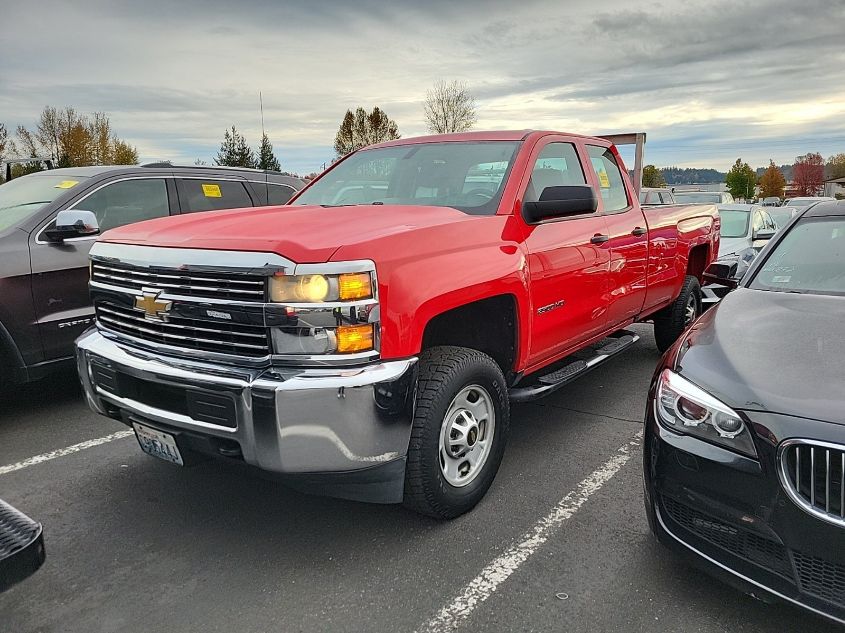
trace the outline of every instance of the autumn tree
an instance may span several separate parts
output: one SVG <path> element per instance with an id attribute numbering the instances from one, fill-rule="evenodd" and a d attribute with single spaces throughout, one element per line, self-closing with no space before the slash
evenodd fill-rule
<path id="1" fill-rule="evenodd" d="M 258 155 L 258 169 L 268 170 L 281 171 L 280 163 L 274 154 L 272 145 L 265 132 L 262 137 Z"/>
<path id="2" fill-rule="evenodd" d="M 827 161 L 825 171 L 825 175 L 826 179 L 834 179 L 845 178 L 845 153 L 840 153 L 833 156 L 830 156 Z"/>
<path id="3" fill-rule="evenodd" d="M 784 191 L 786 183 L 786 179 L 781 171 L 771 159 L 769 166 L 760 178 L 759 183 L 761 190 L 760 196 L 763 198 L 772 197 L 782 198 L 784 195 Z"/>
<path id="4" fill-rule="evenodd" d="M 819 153 L 809 153 L 805 155 L 797 157 L 793 169 L 793 181 L 798 196 L 817 196 L 822 189 L 824 184 L 824 161 L 822 157 Z"/>
<path id="5" fill-rule="evenodd" d="M 450 82 L 439 81 L 427 92 L 424 104 L 424 115 L 429 131 L 436 134 L 463 132 L 471 129 L 477 121 L 476 106 L 475 98 L 471 93 L 465 83 L 455 80 Z"/>
<path id="6" fill-rule="evenodd" d="M 257 164 L 253 150 L 249 146 L 244 136 L 239 133 L 234 125 L 228 130 L 224 131 L 224 139 L 221 144 L 220 149 L 214 160 L 216 165 L 221 166 L 238 167 L 255 168 Z"/>
<path id="7" fill-rule="evenodd" d="M 392 120 L 378 107 L 374 107 L 372 111 L 368 113 L 364 108 L 358 107 L 354 112 L 347 110 L 336 136 L 334 143 L 334 148 L 338 157 L 342 157 L 360 148 L 377 143 L 400 138 L 397 124 Z"/>
<path id="8" fill-rule="evenodd" d="M 136 148 L 121 140 L 116 138 L 112 140 L 111 149 L 111 162 L 108 164 L 119 165 L 136 165 L 139 161 L 138 153 Z"/>
<path id="9" fill-rule="evenodd" d="M 654 188 L 657 187 L 666 187 L 666 181 L 661 170 L 652 165 L 647 165 L 643 168 L 642 177 L 642 186 Z"/>
<path id="10" fill-rule="evenodd" d="M 757 182 L 756 173 L 747 163 L 743 163 L 739 157 L 727 174 L 725 180 L 728 190 L 734 198 L 750 199 L 754 195 Z"/>

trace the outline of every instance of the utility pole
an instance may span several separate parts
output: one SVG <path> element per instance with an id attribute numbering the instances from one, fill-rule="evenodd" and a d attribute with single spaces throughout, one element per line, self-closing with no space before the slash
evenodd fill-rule
<path id="1" fill-rule="evenodd" d="M 261 123 L 262 135 L 262 139 L 265 134 L 264 124 L 263 103 L 262 91 L 259 91 L 260 111 Z"/>

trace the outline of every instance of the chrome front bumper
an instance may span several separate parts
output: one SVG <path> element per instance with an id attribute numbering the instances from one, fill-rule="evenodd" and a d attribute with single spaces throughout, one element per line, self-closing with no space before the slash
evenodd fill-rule
<path id="1" fill-rule="evenodd" d="M 134 420 L 165 430 L 207 438 L 228 448 L 220 454 L 238 454 L 244 462 L 270 472 L 302 476 L 329 475 L 336 481 L 339 475 L 350 474 L 358 487 L 369 480 L 359 475 L 392 464 L 390 479 L 404 472 L 404 462 L 409 443 L 417 358 L 378 362 L 355 368 L 236 368 L 217 363 L 164 357 L 123 343 L 92 329 L 77 339 L 77 364 L 87 400 L 93 411 L 130 423 Z M 225 426 L 193 418 L 179 405 L 181 395 L 191 392 L 230 399 L 233 419 Z M 102 369 L 144 388 L 130 393 L 121 393 L 121 378 L 111 382 L 101 380 Z M 401 501 L 401 482 L 391 481 L 391 492 L 387 501 Z M 367 495 L 341 493 L 336 496 L 361 498 Z"/>

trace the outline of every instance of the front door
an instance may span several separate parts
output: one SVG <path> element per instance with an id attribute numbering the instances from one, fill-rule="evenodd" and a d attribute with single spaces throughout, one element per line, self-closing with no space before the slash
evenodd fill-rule
<path id="1" fill-rule="evenodd" d="M 530 366 L 543 363 L 604 330 L 606 326 L 607 272 L 610 259 L 605 218 L 598 213 L 547 221 L 527 226 L 526 243 L 530 281 L 532 328 L 528 362 Z M 533 168 L 522 201 L 536 201 L 546 186 L 587 184 L 585 173 L 573 143 L 551 141 L 536 149 Z"/>
<path id="2" fill-rule="evenodd" d="M 89 270 L 88 254 L 95 237 L 67 239 L 62 243 L 49 243 L 44 236 L 44 228 L 34 232 L 30 240 L 33 300 L 46 361 L 72 356 L 74 339 L 93 323 L 93 309 L 90 304 L 88 289 Z M 165 178 L 130 178 L 109 183 L 95 189 L 72 204 L 72 208 L 92 211 L 97 217 L 101 231 L 134 222 L 169 215 L 170 209 L 167 182 Z"/>

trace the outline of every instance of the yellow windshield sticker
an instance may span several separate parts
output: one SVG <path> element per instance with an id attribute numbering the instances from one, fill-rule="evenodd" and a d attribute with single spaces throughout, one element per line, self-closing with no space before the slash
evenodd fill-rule
<path id="1" fill-rule="evenodd" d="M 69 189 L 77 185 L 79 181 L 73 180 L 64 180 L 55 185 L 55 188 L 64 189 Z"/>
<path id="2" fill-rule="evenodd" d="M 221 190 L 219 184 L 202 184 L 202 189 L 205 197 L 214 198 L 221 198 L 222 196 Z"/>
<path id="3" fill-rule="evenodd" d="M 601 188 L 610 188 L 611 184 L 609 178 L 605 170 L 600 170 L 597 174 L 599 178 Z"/>

